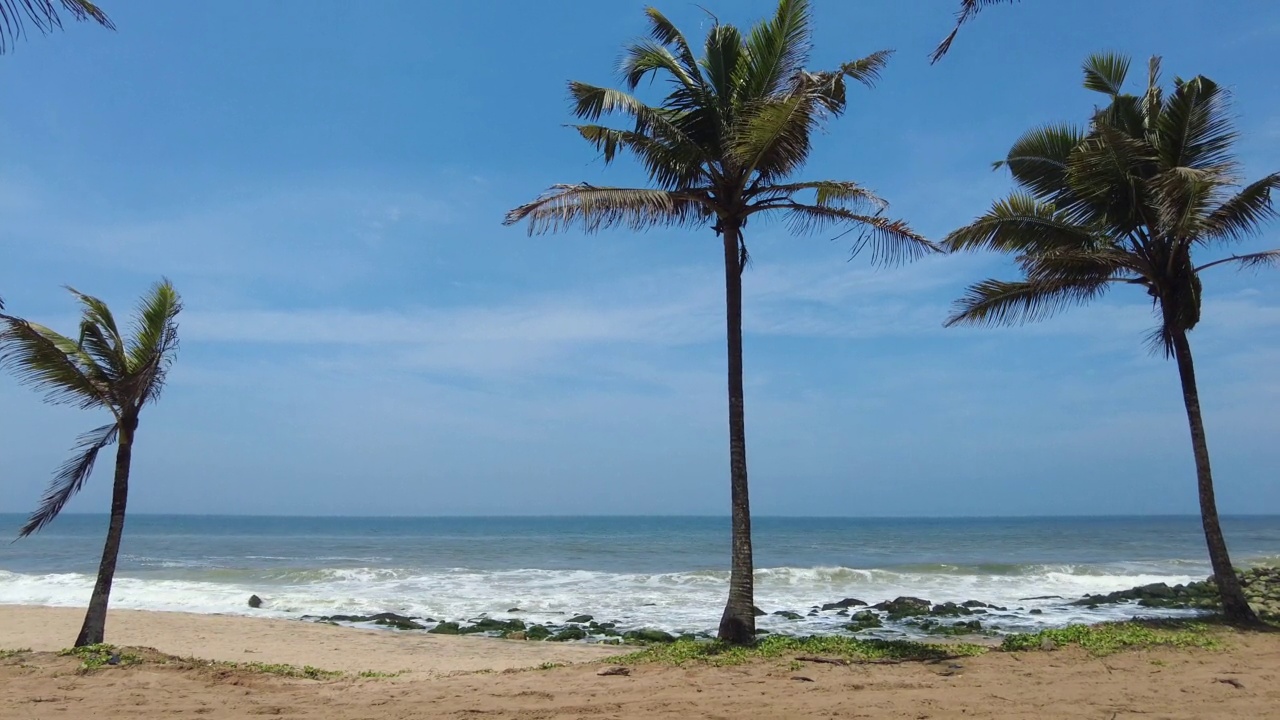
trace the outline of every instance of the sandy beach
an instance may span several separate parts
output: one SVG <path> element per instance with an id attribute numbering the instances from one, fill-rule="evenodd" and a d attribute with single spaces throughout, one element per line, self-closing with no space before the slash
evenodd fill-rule
<path id="1" fill-rule="evenodd" d="M 856 718 L 1141 718 L 1280 717 L 1280 634 L 1224 636 L 1224 649 L 1136 651 L 1095 658 L 1078 649 L 1016 653 L 995 652 L 956 661 L 841 666 L 762 661 L 737 668 L 634 666 L 629 676 L 601 676 L 602 659 L 614 650 L 590 646 L 356 630 L 294 621 L 152 612 L 113 612 L 108 637 L 117 645 L 151 647 L 169 654 L 239 662 L 286 663 L 346 671 L 406 672 L 394 678 L 306 680 L 185 665 L 145 664 L 80 673 L 78 660 L 52 654 L 73 639 L 80 615 L 75 609 L 0 606 L 0 649 L 30 648 L 36 652 L 0 660 L 0 718 L 96 717 L 163 718 L 188 715 L 210 718 L 236 718 L 265 715 L 326 719 L 459 718 Z M 545 663 L 572 663 L 549 669 L 533 669 Z"/>

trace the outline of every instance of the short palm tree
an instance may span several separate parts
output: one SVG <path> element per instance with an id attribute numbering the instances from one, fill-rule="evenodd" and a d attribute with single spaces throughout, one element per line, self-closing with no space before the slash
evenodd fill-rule
<path id="1" fill-rule="evenodd" d="M 0 0 L 0 54 L 4 54 L 8 48 L 8 42 L 16 40 L 25 34 L 25 23 L 30 22 L 40 33 L 45 34 L 62 27 L 62 22 L 57 5 L 61 5 L 62 9 L 74 20 L 79 21 L 91 20 L 106 28 L 115 30 L 115 26 L 107 15 L 90 0 L 57 0 L 56 5 L 54 0 Z"/>
<path id="2" fill-rule="evenodd" d="M 1084 67 L 1086 88 L 1103 93 L 1108 104 L 1095 112 L 1087 130 L 1061 124 L 1032 130 L 1016 142 L 1002 165 L 1008 168 L 1020 189 L 971 224 L 951 233 L 944 242 L 950 250 L 988 249 L 1015 255 L 1024 277 L 1017 281 L 987 280 L 972 286 L 947 324 L 1010 324 L 1040 319 L 1064 307 L 1095 299 L 1117 284 L 1142 287 L 1152 299 L 1159 322 L 1151 337 L 1153 347 L 1176 360 L 1190 429 L 1204 533 L 1226 617 L 1237 622 L 1257 621 L 1235 576 L 1219 523 L 1209 456 L 1188 335 L 1201 319 L 1201 272 L 1217 265 L 1259 266 L 1280 264 L 1280 250 L 1233 255 L 1196 266 L 1192 252 L 1237 242 L 1253 235 L 1264 221 L 1277 217 L 1269 194 L 1280 185 L 1280 172 L 1241 187 L 1227 92 L 1208 78 L 1177 79 L 1168 95 L 1161 90 L 1159 57 L 1150 61 L 1147 87 L 1141 96 L 1122 93 L 1130 62 L 1126 57 L 1104 53 L 1089 58 Z"/>
<path id="3" fill-rule="evenodd" d="M 827 117 L 840 115 L 846 107 L 846 78 L 871 86 L 890 55 L 885 50 L 826 71 L 806 71 L 811 29 L 808 0 L 781 0 L 773 19 L 757 23 L 746 35 L 732 25 L 712 22 L 699 59 L 682 33 L 657 9 L 647 9 L 650 38 L 627 47 L 620 72 L 627 92 L 574 82 L 568 84 L 575 115 L 588 123 L 574 127 L 610 164 L 622 151 L 634 155 L 648 171 L 651 188 L 607 187 L 584 183 L 554 186 L 535 200 L 507 213 L 506 225 L 527 220 L 530 234 L 580 227 L 589 233 L 616 226 L 642 231 L 655 226 L 708 227 L 721 239 L 725 269 L 732 527 L 732 560 L 729 598 L 718 630 L 721 640 L 743 644 L 754 640 L 753 567 L 747 473 L 742 356 L 742 275 L 749 262 L 744 230 L 750 217 L 763 213 L 784 218 L 796 233 L 843 227 L 860 231 L 855 248 L 869 247 L 874 262 L 889 263 L 911 259 L 938 249 L 902 223 L 882 216 L 886 203 L 861 185 L 845 181 L 790 181 L 810 154 L 810 136 Z M 631 93 L 649 76 L 664 77 L 669 92 L 658 105 L 647 105 Z M 612 128 L 594 123 L 608 113 L 630 118 L 630 127 Z"/>
<path id="4" fill-rule="evenodd" d="M 20 381 L 46 393 L 46 402 L 74 405 L 82 409 L 105 409 L 111 413 L 112 421 L 79 437 L 73 456 L 59 468 L 40 505 L 21 529 L 18 537 L 25 537 L 47 526 L 88 480 L 100 451 L 113 443 L 117 444 L 113 493 L 108 532 L 94 588 L 76 647 L 103 642 L 107 609 L 124 527 L 132 450 L 141 409 L 159 397 L 178 346 L 176 317 L 182 308 L 179 296 L 167 279 L 155 285 L 141 302 L 128 338 L 123 337 L 106 303 L 71 289 L 83 307 L 78 341 L 18 317 L 0 313 L 0 365 L 14 372 Z"/>

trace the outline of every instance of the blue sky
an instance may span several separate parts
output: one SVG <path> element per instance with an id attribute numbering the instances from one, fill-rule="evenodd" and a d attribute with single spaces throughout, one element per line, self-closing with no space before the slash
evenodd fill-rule
<path id="1" fill-rule="evenodd" d="M 171 277 L 185 297 L 182 353 L 162 401 L 141 418 L 130 507 L 139 512 L 294 514 L 725 514 L 728 499 L 720 248 L 709 230 L 532 237 L 500 225 L 503 213 L 555 182 L 642 183 L 642 174 L 625 159 L 607 169 L 566 124 L 566 80 L 610 83 L 623 43 L 643 33 L 643 2 L 264 2 L 168 3 L 103 0 L 120 31 L 81 25 L 21 43 L 0 59 L 0 252 L 0 291 L 12 311 L 70 332 L 75 314 L 65 283 L 127 308 L 160 274 Z M 1153 321 L 1142 293 L 1117 291 L 1098 304 L 1022 329 L 942 329 L 948 305 L 970 281 L 1009 272 L 1002 258 L 948 256 L 877 272 L 831 237 L 789 237 L 783 225 L 760 225 L 748 239 L 755 262 L 745 279 L 748 442 L 754 509 L 760 515 L 965 515 L 1195 512 L 1194 477 L 1174 365 L 1146 353 L 1141 337 Z M 1239 0 L 1024 3 L 987 12 L 964 30 L 949 58 L 931 68 L 925 56 L 949 29 L 955 0 L 816 2 L 815 68 L 889 48 L 898 52 L 876 90 L 852 90 L 850 111 L 820 135 L 804 177 L 860 180 L 891 200 L 893 213 L 934 239 L 972 218 L 1008 189 L 1007 177 L 988 168 L 1023 130 L 1042 122 L 1083 120 L 1096 99 L 1079 87 L 1079 62 L 1097 49 L 1164 57 L 1167 75 L 1204 73 L 1235 90 L 1241 154 L 1250 179 L 1280 168 L 1280 76 L 1273 72 L 1280 4 Z M 1279 513 L 1280 275 L 1219 270 L 1207 280 L 1204 321 L 1192 335 L 1223 511 Z M 49 406 L 11 380 L 0 381 L 0 512 L 29 511 L 77 433 L 101 424 L 91 413 Z M 746 24 L 771 12 L 769 1 L 712 2 L 722 21 Z M 105 511 L 110 483 L 106 462 L 71 511 Z M 692 2 L 660 2 L 659 7 L 698 38 L 709 20 Z M 1277 226 L 1242 250 L 1280 246 Z"/>

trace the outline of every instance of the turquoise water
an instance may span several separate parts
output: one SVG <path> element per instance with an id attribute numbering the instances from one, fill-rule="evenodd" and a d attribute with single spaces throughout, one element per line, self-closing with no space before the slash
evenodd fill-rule
<path id="1" fill-rule="evenodd" d="M 727 586 L 728 518 L 292 518 L 141 515 L 129 518 L 113 600 L 116 607 L 214 613 L 251 613 L 245 599 L 254 592 L 268 601 L 260 614 L 284 617 L 390 611 L 450 619 L 505 615 L 516 606 L 524 619 L 553 621 L 565 614 L 589 613 L 629 625 L 703 631 L 716 625 Z M 872 602 L 913 594 L 937 602 L 975 599 L 1010 607 L 1004 626 L 1014 629 L 1131 614 L 1134 608 L 1086 609 L 1064 605 L 1066 599 L 1153 582 L 1185 583 L 1210 573 L 1197 517 L 1114 517 L 1106 518 L 848 519 L 755 518 L 758 605 L 767 610 L 799 610 L 850 596 Z M 67 515 L 35 537 L 0 546 L 0 603 L 79 606 L 86 603 L 106 524 L 105 516 Z M 1224 526 L 1238 565 L 1280 559 L 1280 516 L 1224 517 Z M 831 628 L 840 621 L 825 614 L 794 623 L 762 617 L 762 626 L 801 632 Z M 0 535 L 14 536 L 22 516 L 0 514 Z M 1025 600 L 1042 595 L 1060 595 L 1064 600 Z"/>

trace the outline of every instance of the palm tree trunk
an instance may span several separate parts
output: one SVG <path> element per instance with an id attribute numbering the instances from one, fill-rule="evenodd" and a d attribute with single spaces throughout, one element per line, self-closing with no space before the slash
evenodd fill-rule
<path id="1" fill-rule="evenodd" d="M 748 644 L 755 641 L 755 633 L 753 561 L 746 453 L 743 375 L 742 320 L 742 270 L 739 249 L 740 226 L 735 222 L 725 222 L 723 230 L 726 292 L 726 309 L 731 489 L 732 521 L 732 557 L 729 596 L 719 627 L 718 639 L 733 644 Z"/>
<path id="2" fill-rule="evenodd" d="M 1258 618 L 1247 602 L 1229 556 L 1227 546 L 1219 523 L 1206 436 L 1202 418 L 1191 350 L 1185 331 L 1180 329 L 1173 332 L 1172 343 L 1179 372 L 1190 430 L 1197 475 L 1201 517 L 1209 554 L 1225 617 L 1229 622 L 1244 623 L 1258 623 Z"/>
<path id="3" fill-rule="evenodd" d="M 82 627 L 74 647 L 80 647 L 102 643 L 104 639 L 105 628 L 109 598 L 120 549 L 125 520 L 132 445 L 137 424 L 137 417 L 122 418 L 119 432 L 110 520 L 106 539 L 97 577 Z"/>

